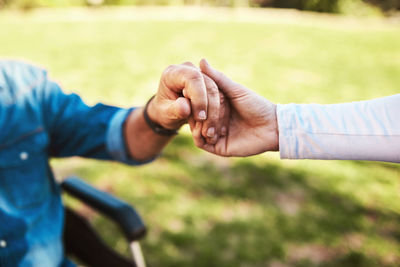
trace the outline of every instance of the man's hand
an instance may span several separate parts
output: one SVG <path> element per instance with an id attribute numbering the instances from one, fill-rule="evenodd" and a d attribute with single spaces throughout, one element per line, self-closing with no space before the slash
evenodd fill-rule
<path id="1" fill-rule="evenodd" d="M 232 81 L 222 73 L 214 69 L 203 59 L 200 63 L 201 71 L 215 81 L 219 88 L 223 93 L 225 97 L 220 109 L 224 113 L 220 119 L 221 130 L 225 135 L 219 138 L 215 144 L 210 143 L 202 136 L 202 123 L 193 119 L 189 120 L 195 144 L 199 147 L 209 152 L 222 156 L 247 156 L 261 153 L 267 151 L 277 151 L 279 148 L 279 138 L 276 111 L 276 105 L 272 103 L 243 86 Z"/>
<path id="2" fill-rule="evenodd" d="M 219 125 L 220 103 L 218 89 L 214 81 L 204 75 L 200 70 L 190 63 L 185 63 L 180 65 L 171 65 L 162 74 L 159 85 L 158 92 L 149 104 L 147 109 L 149 118 L 156 123 L 167 129 L 177 129 L 187 122 L 190 115 L 193 121 L 201 122 L 204 127 L 203 131 L 209 143 L 216 143 L 220 129 Z M 144 161 L 156 156 L 172 138 L 171 136 L 163 136 L 156 133 L 148 126 L 143 116 L 143 107 L 131 113 L 127 119 L 125 130 L 125 134 L 126 141 L 131 157 L 140 161 Z"/>
<path id="3" fill-rule="evenodd" d="M 155 97 L 149 105 L 148 110 L 150 119 L 156 122 L 165 128 L 170 129 L 177 129 L 187 122 L 188 117 L 192 115 L 195 121 L 203 122 L 208 118 L 207 122 L 208 128 L 215 128 L 219 118 L 213 115 L 219 112 L 219 94 L 218 89 L 214 82 L 210 79 L 205 81 L 204 76 L 199 69 L 190 63 L 184 63 L 180 65 L 170 65 L 163 73 L 160 80 L 158 91 Z"/>

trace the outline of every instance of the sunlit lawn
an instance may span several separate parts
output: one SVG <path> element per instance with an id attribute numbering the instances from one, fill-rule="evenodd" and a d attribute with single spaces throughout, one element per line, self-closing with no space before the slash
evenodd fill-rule
<path id="1" fill-rule="evenodd" d="M 195 148 L 186 128 L 158 160 L 146 166 L 133 168 L 114 163 L 75 159 L 53 161 L 58 177 L 76 174 L 132 203 L 141 213 L 149 228 L 148 235 L 143 243 L 145 255 L 150 266 L 395 266 L 400 265 L 400 205 L 399 188 L 400 166 L 392 164 L 346 161 L 280 161 L 277 154 L 266 154 L 245 159 L 221 158 L 209 155 Z M 85 12 L 83 17 L 65 10 L 50 11 L 24 16 L 10 12 L 0 13 L 0 56 L 25 59 L 47 67 L 51 77 L 60 82 L 66 91 L 78 92 L 89 103 L 100 101 L 111 104 L 126 106 L 143 104 L 156 90 L 160 74 L 167 65 L 190 61 L 198 62 L 203 56 L 229 76 L 277 103 L 302 102 L 331 103 L 366 99 L 398 93 L 400 89 L 400 25 L 387 21 L 349 20 L 338 17 L 300 15 L 286 17 L 273 11 L 259 12 L 243 11 L 248 20 L 244 20 L 226 10 L 212 10 L 213 14 L 222 13 L 222 19 L 201 15 L 192 20 L 182 17 L 186 10 L 171 11 L 176 17 L 165 19 L 167 11 L 159 19 L 147 8 L 146 12 L 125 10 L 123 19 L 118 19 L 119 12 L 105 14 L 102 10 Z M 126 243 L 110 224 L 88 213 L 109 243 L 123 253 L 127 253 Z M 152 18 L 146 21 L 146 13 Z"/>

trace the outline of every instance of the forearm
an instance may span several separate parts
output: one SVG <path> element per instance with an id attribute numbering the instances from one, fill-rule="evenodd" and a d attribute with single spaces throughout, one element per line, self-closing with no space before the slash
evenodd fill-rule
<path id="1" fill-rule="evenodd" d="M 331 105 L 299 104 L 279 105 L 277 110 L 279 130 L 279 145 L 281 158 L 300 159 L 346 159 L 400 162 L 400 95 L 393 96 L 367 101 Z"/>
<path id="2" fill-rule="evenodd" d="M 173 136 L 163 136 L 156 133 L 149 127 L 144 118 L 143 114 L 144 108 L 138 108 L 132 112 L 128 117 L 125 125 L 124 134 L 129 155 L 134 159 L 140 161 L 146 161 L 153 158 L 159 154 L 165 146 L 169 143 Z"/>

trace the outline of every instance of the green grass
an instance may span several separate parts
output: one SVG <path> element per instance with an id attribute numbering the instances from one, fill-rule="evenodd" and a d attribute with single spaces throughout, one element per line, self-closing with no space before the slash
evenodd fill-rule
<path id="1" fill-rule="evenodd" d="M 145 166 L 134 168 L 115 163 L 76 159 L 53 161 L 58 178 L 73 174 L 80 175 L 100 188 L 113 193 L 133 204 L 141 212 L 150 232 L 143 243 L 145 255 L 151 266 L 400 266 L 400 203 L 399 190 L 400 165 L 353 161 L 282 161 L 273 153 L 241 159 L 215 157 L 195 148 L 186 129 L 157 161 Z M 348 19 L 340 17 L 306 15 L 294 13 L 295 17 L 271 11 L 242 11 L 247 20 L 239 20 L 237 14 L 224 10 L 208 10 L 222 16 L 212 19 L 204 13 L 195 20 L 183 19 L 185 10 L 172 11 L 175 18 L 165 19 L 165 11 L 159 18 L 146 8 L 144 13 L 129 9 L 130 19 L 117 19 L 118 12 L 83 11 L 83 17 L 66 10 L 52 10 L 24 15 L 8 12 L 0 12 L 0 55 L 10 58 L 21 58 L 46 66 L 53 78 L 61 83 L 65 90 L 78 92 L 89 103 L 100 101 L 121 106 L 142 105 L 156 90 L 159 77 L 165 67 L 188 60 L 196 62 L 205 57 L 230 77 L 277 103 L 302 102 L 332 103 L 366 99 L 398 93 L 400 84 L 400 26 L 391 22 Z M 116 228 L 108 222 L 80 207 L 88 214 L 107 241 L 122 253 L 128 254 L 126 244 Z"/>

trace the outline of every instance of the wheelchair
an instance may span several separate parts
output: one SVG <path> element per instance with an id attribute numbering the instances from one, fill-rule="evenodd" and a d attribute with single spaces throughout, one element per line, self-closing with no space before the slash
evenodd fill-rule
<path id="1" fill-rule="evenodd" d="M 134 208 L 125 202 L 105 192 L 103 192 L 84 182 L 79 177 L 67 177 L 61 184 L 62 191 L 107 217 L 119 226 L 129 244 L 132 256 L 132 259 L 128 259 L 119 254 L 107 246 L 90 224 L 84 217 L 78 214 L 68 207 L 65 208 L 65 223 L 63 240 L 65 251 L 67 256 L 76 258 L 86 266 L 101 267 L 108 267 L 112 266 L 125 267 L 145 267 L 145 261 L 138 241 L 145 236 L 147 230 L 141 218 Z"/>

